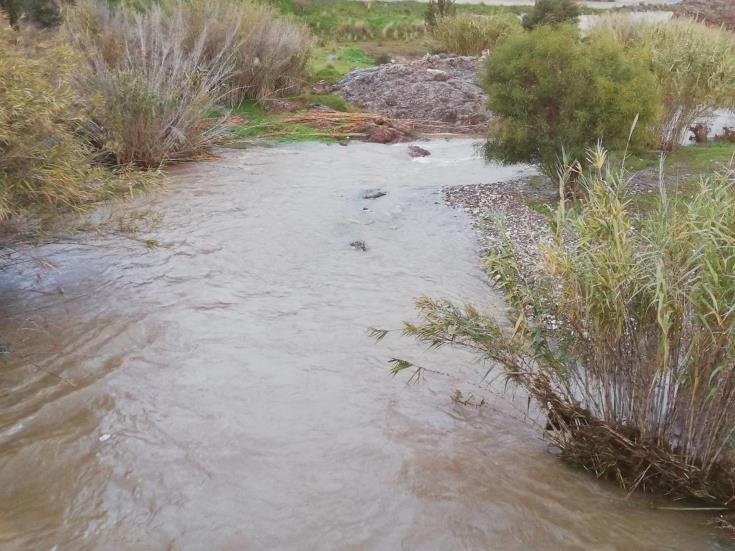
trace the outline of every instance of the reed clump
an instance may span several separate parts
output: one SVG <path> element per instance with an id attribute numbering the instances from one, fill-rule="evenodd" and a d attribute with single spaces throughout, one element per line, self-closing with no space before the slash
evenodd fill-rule
<path id="1" fill-rule="evenodd" d="M 643 219 L 634 208 L 625 170 L 611 168 L 601 147 L 591 152 L 582 173 L 577 163 L 560 171 L 560 190 L 573 176 L 584 189 L 586 198 L 577 205 L 559 204 L 554 224 L 554 244 L 544 249 L 541 269 L 529 273 L 507 240 L 488 258 L 488 270 L 509 304 L 509 325 L 485 316 L 472 307 L 424 298 L 418 301 L 421 322 L 405 325 L 405 332 L 434 347 L 453 345 L 470 349 L 503 370 L 507 379 L 523 388 L 549 416 L 550 437 L 566 458 L 599 476 L 615 479 L 623 488 L 659 491 L 674 497 L 695 498 L 731 507 L 735 496 L 735 468 L 731 460 L 735 422 L 735 214 L 735 172 L 729 171 L 702 178 L 693 196 L 684 201 L 672 196 L 662 187 L 654 210 Z M 397 367 L 411 367 L 407 361 Z"/>
<path id="2" fill-rule="evenodd" d="M 37 32 L 30 36 L 12 29 L 0 10 L 0 223 L 22 212 L 33 211 L 38 213 L 75 209 L 107 197 L 115 190 L 140 186 L 145 178 L 126 178 L 95 165 L 94 150 L 84 138 L 87 119 L 82 107 L 83 100 L 73 85 L 77 77 L 77 58 L 74 51 L 46 32 Z"/>
<path id="3" fill-rule="evenodd" d="M 522 32 L 522 25 L 515 16 L 508 14 L 489 15 L 485 16 L 465 13 L 439 18 L 431 31 L 433 37 L 446 52 L 462 55 L 479 55 L 494 48 L 498 42 L 515 33 Z"/>
<path id="4" fill-rule="evenodd" d="M 611 33 L 630 50 L 645 52 L 651 69 L 657 79 L 663 107 L 663 112 L 656 127 L 656 135 L 663 149 L 670 150 L 680 146 L 689 127 L 715 109 L 735 107 L 735 35 L 721 28 L 714 28 L 689 19 L 677 19 L 656 24 L 641 23 L 619 16 L 607 16 L 600 21 L 593 33 Z"/>

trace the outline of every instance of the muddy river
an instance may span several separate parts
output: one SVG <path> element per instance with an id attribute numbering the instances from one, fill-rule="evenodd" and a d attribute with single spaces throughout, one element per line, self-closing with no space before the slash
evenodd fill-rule
<path id="1" fill-rule="evenodd" d="M 413 316 L 413 298 L 425 294 L 472 302 L 487 310 L 501 308 L 480 269 L 476 238 L 464 214 L 443 205 L 441 186 L 496 181 L 530 172 L 528 168 L 487 166 L 475 157 L 471 141 L 429 142 L 430 158 L 410 159 L 405 146 L 304 144 L 225 152 L 220 160 L 178 167 L 171 173 L 167 191 L 146 205 L 161 222 L 138 236 L 92 234 L 82 240 L 17 251 L 15 264 L 0 276 L 0 334 L 3 342 L 0 381 L 0 550 L 277 550 L 409 549 L 670 550 L 727 549 L 721 535 L 706 526 L 703 515 L 655 510 L 648 497 L 632 496 L 560 463 L 525 416 L 525 399 L 480 384 L 485 368 L 461 353 L 427 351 L 408 339 L 393 335 L 377 345 L 365 332 L 372 325 L 394 329 Z M 387 361 L 397 355 L 446 372 L 413 386 L 389 375 Z M 455 388 L 487 402 L 483 407 L 459 406 L 450 399 Z M 373 201 L 362 198 L 363 190 L 382 187 L 389 194 Z M 365 240 L 366 252 L 350 247 L 354 240 Z"/>

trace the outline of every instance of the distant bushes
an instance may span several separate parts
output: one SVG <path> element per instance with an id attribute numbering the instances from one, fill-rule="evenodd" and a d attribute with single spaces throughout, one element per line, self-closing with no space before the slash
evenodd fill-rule
<path id="1" fill-rule="evenodd" d="M 643 144 L 648 137 L 645 131 L 656 119 L 660 103 L 655 80 L 642 53 L 626 49 L 609 36 L 599 36 L 584 42 L 580 40 L 576 29 L 568 26 L 556 27 L 541 26 L 530 32 L 510 36 L 498 46 L 486 62 L 482 76 L 482 83 L 489 96 L 488 109 L 500 116 L 493 126 L 485 148 L 486 158 L 505 163 L 528 162 L 541 165 L 547 173 L 553 173 L 563 150 L 573 159 L 584 159 L 586 149 L 602 139 L 615 149 L 626 145 L 633 122 L 638 119 L 638 127 L 632 135 L 633 144 Z"/>
<path id="2" fill-rule="evenodd" d="M 418 39 L 426 34 L 426 26 L 423 20 L 399 20 L 391 22 L 384 26 L 381 32 L 381 38 L 388 40 L 399 40 L 408 41 Z"/>
<path id="3" fill-rule="evenodd" d="M 650 67 L 657 79 L 664 109 L 656 129 L 657 138 L 663 148 L 669 150 L 678 146 L 682 141 L 687 130 L 695 121 L 716 108 L 735 106 L 735 34 L 685 19 L 679 19 L 654 25 L 637 23 L 617 17 L 604 18 L 594 32 L 598 34 L 611 32 L 626 48 L 644 51 Z"/>
<path id="4" fill-rule="evenodd" d="M 433 29 L 442 18 L 452 16 L 456 14 L 456 9 L 455 0 L 429 0 L 424 15 L 425 24 L 429 29 Z"/>
<path id="5" fill-rule="evenodd" d="M 70 0 L 0 0 L 0 10 L 4 10 L 12 26 L 23 23 L 36 25 L 42 27 L 48 27 L 58 25 L 61 21 L 62 8 L 65 1 L 72 1 Z"/>
<path id="6" fill-rule="evenodd" d="M 439 43 L 442 49 L 450 53 L 462 55 L 480 55 L 486 50 L 492 50 L 499 41 L 521 30 L 521 24 L 514 15 L 499 15 L 481 16 L 462 13 L 454 16 L 439 19 L 432 31 L 432 35 Z"/>
<path id="7" fill-rule="evenodd" d="M 576 0 L 536 0 L 533 9 L 523 17 L 523 27 L 529 30 L 541 25 L 576 24 L 580 11 Z"/>
<path id="8" fill-rule="evenodd" d="M 351 41 L 368 40 L 374 38 L 374 32 L 370 24 L 365 21 L 356 20 L 351 20 L 340 23 L 335 29 L 334 33 L 336 37 L 342 40 Z"/>

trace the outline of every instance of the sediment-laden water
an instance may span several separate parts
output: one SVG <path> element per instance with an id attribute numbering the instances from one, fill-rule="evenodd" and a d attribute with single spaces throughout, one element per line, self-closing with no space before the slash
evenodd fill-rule
<path id="1" fill-rule="evenodd" d="M 171 174 L 167 194 L 146 205 L 164 217 L 159 226 L 133 239 L 109 235 L 19 251 L 18 262 L 0 275 L 0 334 L 9 351 L 0 367 L 0 548 L 4 550 L 156 550 L 393 549 L 685 550 L 727 548 L 699 515 L 653 510 L 647 497 L 627 497 L 615 487 L 561 464 L 525 417 L 526 399 L 481 388 L 485 368 L 459 352 L 428 352 L 410 340 L 391 335 L 378 345 L 365 334 L 368 326 L 395 328 L 413 316 L 412 299 L 425 293 L 496 309 L 500 307 L 480 268 L 476 238 L 464 214 L 443 205 L 441 186 L 497 181 L 529 172 L 529 168 L 487 166 L 474 157 L 471 141 L 430 142 L 431 157 L 412 160 L 404 146 L 303 144 L 225 152 L 220 160 L 178 167 Z M 396 355 L 445 372 L 414 386 L 389 376 L 387 361 Z M 480 408 L 456 405 L 450 395 L 457 388 L 487 402 Z M 382 187 L 389 194 L 373 201 L 362 198 L 363 190 Z M 349 247 L 355 240 L 365 240 L 367 252 Z M 145 239 L 158 241 L 156 249 L 143 246 Z"/>

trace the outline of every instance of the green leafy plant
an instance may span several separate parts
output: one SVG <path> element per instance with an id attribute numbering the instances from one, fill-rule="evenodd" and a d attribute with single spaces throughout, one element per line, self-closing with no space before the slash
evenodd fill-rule
<path id="1" fill-rule="evenodd" d="M 511 36 L 497 46 L 486 62 L 482 76 L 482 83 L 489 96 L 488 109 L 498 115 L 484 149 L 486 159 L 507 163 L 538 163 L 547 174 L 553 173 L 563 148 L 571 158 L 584 159 L 586 149 L 602 139 L 614 149 L 624 147 L 629 140 L 634 144 L 642 144 L 650 138 L 645 131 L 657 118 L 659 106 L 656 82 L 641 54 L 635 51 L 627 51 L 611 37 L 599 36 L 584 42 L 580 41 L 576 30 L 567 26 L 555 27 L 542 26 L 530 32 Z M 636 119 L 639 124 L 631 136 L 630 128 Z"/>

